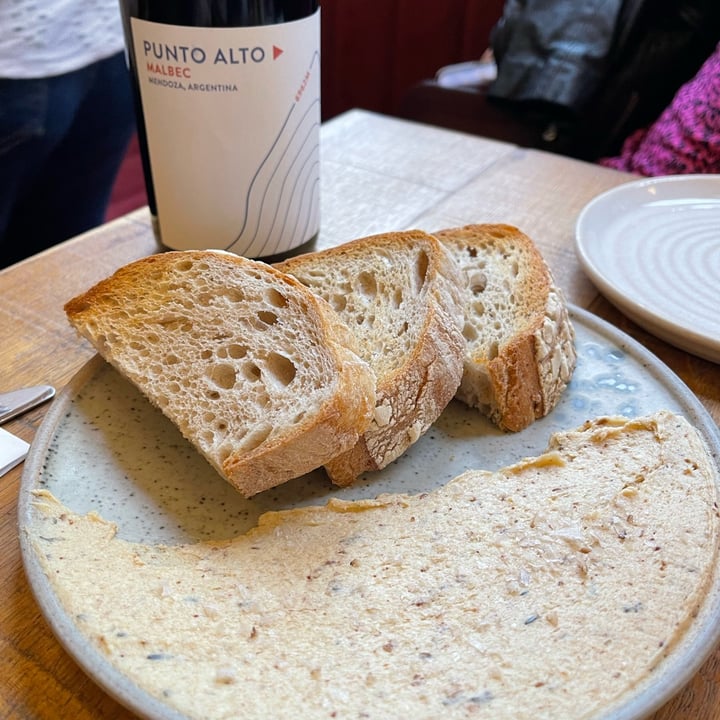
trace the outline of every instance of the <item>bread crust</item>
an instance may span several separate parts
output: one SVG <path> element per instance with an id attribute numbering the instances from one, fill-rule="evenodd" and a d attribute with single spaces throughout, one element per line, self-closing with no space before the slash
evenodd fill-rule
<path id="1" fill-rule="evenodd" d="M 514 226 L 502 224 L 474 224 L 437 231 L 435 235 L 449 248 L 465 277 L 464 289 L 466 352 L 463 377 L 457 396 L 463 402 L 478 409 L 505 431 L 519 431 L 545 415 L 556 405 L 572 375 L 576 360 L 574 333 L 562 291 L 556 286 L 550 270 L 538 249 L 530 238 Z"/>
<path id="2" fill-rule="evenodd" d="M 352 447 L 370 423 L 375 405 L 375 375 L 366 362 L 357 357 L 355 339 L 328 304 L 291 277 L 266 264 L 216 251 L 175 251 L 147 257 L 126 266 L 65 305 L 66 316 L 80 334 L 89 340 L 103 357 L 132 382 L 177 425 L 183 434 L 233 486 L 247 497 L 320 467 L 339 451 Z"/>
<path id="3" fill-rule="evenodd" d="M 296 277 L 333 304 L 342 306 L 339 310 L 341 317 L 357 335 L 360 355 L 372 365 L 377 377 L 376 411 L 372 423 L 353 448 L 336 456 L 324 466 L 333 482 L 342 486 L 351 484 L 361 473 L 381 469 L 397 458 L 429 428 L 456 393 L 461 379 L 465 343 L 461 331 L 463 319 L 462 278 L 452 256 L 437 239 L 422 231 L 411 230 L 403 232 L 390 232 L 358 239 L 333 248 L 292 258 L 276 266 Z"/>

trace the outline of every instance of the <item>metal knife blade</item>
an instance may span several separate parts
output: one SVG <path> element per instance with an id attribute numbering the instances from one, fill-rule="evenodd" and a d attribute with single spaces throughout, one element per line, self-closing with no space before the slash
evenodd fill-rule
<path id="1" fill-rule="evenodd" d="M 53 387 L 48 385 L 38 385 L 40 386 L 29 387 L 4 393 L 0 393 L 0 424 L 5 422 L 47 400 L 51 399 L 54 395 L 55 391 Z"/>

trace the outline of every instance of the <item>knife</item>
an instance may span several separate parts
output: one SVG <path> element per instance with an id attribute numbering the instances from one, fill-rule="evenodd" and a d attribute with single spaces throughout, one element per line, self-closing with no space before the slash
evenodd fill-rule
<path id="1" fill-rule="evenodd" d="M 0 393 L 0 424 L 5 422 L 45 401 L 51 399 L 55 393 L 54 387 L 47 385 L 40 385 L 12 391 L 5 393 Z"/>

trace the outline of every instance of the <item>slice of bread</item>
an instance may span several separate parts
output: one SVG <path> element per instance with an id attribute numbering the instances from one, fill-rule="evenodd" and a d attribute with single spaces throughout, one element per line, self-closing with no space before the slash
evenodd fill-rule
<path id="1" fill-rule="evenodd" d="M 456 397 L 478 409 L 504 430 L 519 431 L 545 415 L 555 406 L 571 377 L 576 361 L 574 334 L 563 293 L 555 284 L 551 273 L 540 252 L 531 239 L 515 227 L 501 224 L 477 224 L 442 230 L 434 233 L 450 251 L 465 276 L 465 326 L 463 331 L 467 344 L 463 378 Z"/>
<path id="2" fill-rule="evenodd" d="M 405 232 L 392 232 L 359 239 L 334 248 L 291 258 L 275 266 L 295 277 L 329 302 L 357 337 L 360 355 L 372 366 L 377 378 L 377 403 L 373 422 L 354 447 L 324 465 L 333 482 L 342 486 L 350 484 L 363 472 L 381 469 L 398 457 L 427 430 L 454 396 L 461 380 L 465 343 L 462 336 L 463 306 L 461 295 L 462 277 L 446 249 L 433 237 L 421 231 L 414 230 Z"/>
<path id="3" fill-rule="evenodd" d="M 64 306 L 67 316 L 78 332 L 92 343 L 99 353 L 159 407 L 222 475 L 247 497 L 321 466 L 332 457 L 353 446 L 370 423 L 375 405 L 375 377 L 368 364 L 355 354 L 356 340 L 329 305 L 294 279 L 267 265 L 223 252 L 189 251 L 159 254 L 131 263 Z"/>

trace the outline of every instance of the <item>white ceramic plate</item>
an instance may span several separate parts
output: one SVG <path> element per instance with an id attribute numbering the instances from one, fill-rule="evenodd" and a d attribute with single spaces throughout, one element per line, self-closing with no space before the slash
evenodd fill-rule
<path id="1" fill-rule="evenodd" d="M 720 362 L 720 175 L 687 175 L 644 179 L 621 185 L 594 198 L 580 213 L 576 227 L 576 248 L 581 264 L 598 289 L 629 317 L 655 335 L 678 347 L 715 362 Z"/>
<path id="2" fill-rule="evenodd" d="M 468 468 L 495 469 L 544 450 L 552 431 L 575 428 L 588 419 L 602 414 L 637 416 L 665 408 L 682 414 L 701 431 L 718 462 L 720 443 L 717 428 L 699 401 L 667 367 L 628 336 L 584 311 L 573 309 L 573 320 L 577 333 L 578 365 L 572 381 L 555 411 L 519 434 L 503 434 L 461 403 L 452 402 L 435 426 L 395 463 L 348 489 L 333 488 L 321 473 L 314 473 L 247 500 L 234 491 L 182 438 L 174 427 L 119 375 L 98 358 L 90 362 L 57 397 L 37 435 L 25 465 L 21 484 L 19 510 L 20 541 L 27 575 L 41 609 L 61 643 L 98 684 L 141 717 L 166 720 L 179 718 L 177 712 L 154 698 L 115 669 L 78 628 L 45 575 L 24 531 L 37 520 L 31 500 L 34 489 L 47 488 L 72 510 L 83 513 L 92 509 L 119 525 L 119 536 L 132 541 L 167 543 L 234 536 L 255 524 L 259 512 L 326 501 L 332 496 L 346 498 L 373 497 L 382 492 L 420 492 L 438 487 Z M 620 707 L 610 708 L 603 718 L 615 720 L 644 717 L 676 693 L 692 677 L 720 637 L 720 580 L 714 577 L 710 592 L 686 638 L 643 686 L 630 688 Z M 118 592 L 122 592 L 123 578 L 117 578 Z"/>

